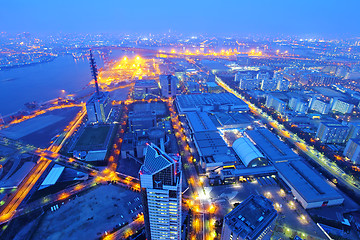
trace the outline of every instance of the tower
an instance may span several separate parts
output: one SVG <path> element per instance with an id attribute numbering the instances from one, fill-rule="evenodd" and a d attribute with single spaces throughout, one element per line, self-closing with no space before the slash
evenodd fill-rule
<path id="1" fill-rule="evenodd" d="M 144 163 L 140 169 L 139 176 L 140 174 L 141 192 L 143 205 L 146 235 L 148 240 L 169 239 L 181 239 L 181 205 L 182 201 L 181 182 L 181 163 L 172 158 L 155 145 L 153 144 L 147 145 Z"/>
<path id="2" fill-rule="evenodd" d="M 88 118 L 88 122 L 92 124 L 102 123 L 106 123 L 107 119 L 108 116 L 111 111 L 111 105 L 110 101 L 109 94 L 108 92 L 100 92 L 98 84 L 97 74 L 98 75 L 96 64 L 91 49 L 90 51 L 90 67 L 93 78 L 94 78 L 96 91 L 87 102 L 86 105 L 87 112 Z"/>

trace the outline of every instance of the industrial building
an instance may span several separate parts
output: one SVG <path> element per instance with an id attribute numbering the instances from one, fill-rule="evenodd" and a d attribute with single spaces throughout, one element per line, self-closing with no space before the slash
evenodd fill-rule
<path id="1" fill-rule="evenodd" d="M 187 112 L 191 112 L 195 111 L 204 112 L 215 111 L 213 112 L 223 111 L 227 112 L 232 111 L 248 111 L 249 109 L 248 105 L 243 101 L 234 95 L 230 93 L 206 93 L 204 94 L 200 94 L 178 95 L 176 98 L 176 104 L 178 108 L 180 114 L 183 114 Z"/>
<path id="2" fill-rule="evenodd" d="M 129 130 L 133 132 L 140 131 L 148 130 L 148 129 L 156 126 L 156 113 L 147 111 L 148 112 L 129 112 L 128 122 L 129 124 Z"/>
<path id="3" fill-rule="evenodd" d="M 264 166 L 268 165 L 267 161 L 264 156 L 255 146 L 247 137 L 243 137 L 238 139 L 233 143 L 232 147 L 242 162 L 246 167 L 251 167 Z"/>
<path id="4" fill-rule="evenodd" d="M 135 82 L 133 96 L 134 94 L 134 99 L 144 99 L 146 96 L 151 95 L 157 95 L 158 97 L 160 90 L 159 92 L 159 87 L 158 83 L 154 80 L 138 80 Z"/>
<path id="5" fill-rule="evenodd" d="M 290 187 L 292 193 L 303 207 L 306 209 L 321 207 L 326 206 L 339 205 L 343 203 L 344 197 L 338 192 L 317 173 L 311 168 L 307 165 L 301 160 L 292 161 L 276 163 L 275 166 L 281 179 Z"/>
<path id="6" fill-rule="evenodd" d="M 297 160 L 301 158 L 291 150 L 284 142 L 280 141 L 278 137 L 265 128 L 261 128 L 256 130 L 245 130 L 245 134 L 266 157 L 273 163 L 285 161 Z"/>
<path id="7" fill-rule="evenodd" d="M 234 209 L 224 217 L 224 221 L 221 236 L 221 240 L 228 240 L 230 239 L 245 240 L 270 239 L 277 215 L 277 211 L 275 210 L 271 201 L 262 196 L 258 195 L 251 195 L 246 199 L 242 202 Z"/>
<path id="8" fill-rule="evenodd" d="M 269 176 L 273 176 L 277 174 L 277 171 L 275 167 L 271 165 L 266 166 L 251 168 L 241 168 L 237 167 L 236 169 L 232 168 L 226 168 L 221 170 L 220 173 L 220 180 L 225 183 L 234 183 L 239 181 L 243 178 L 250 177 L 258 177 Z"/>
<path id="9" fill-rule="evenodd" d="M 360 164 L 360 139 L 352 138 L 350 138 L 344 150 L 343 154 L 348 158 L 355 164 Z"/>
<path id="10" fill-rule="evenodd" d="M 349 127 L 337 122 L 321 122 L 318 128 L 316 135 L 317 138 L 319 138 L 321 142 L 326 143 L 335 143 L 340 144 L 344 143 L 348 135 L 349 131 Z"/>
<path id="11" fill-rule="evenodd" d="M 217 129 L 215 125 L 210 118 L 206 112 L 188 112 L 190 113 L 186 113 L 186 114 L 190 128 L 193 133 L 198 132 L 204 132 L 213 131 L 217 131 Z"/>
<path id="12" fill-rule="evenodd" d="M 271 162 L 276 169 L 280 178 L 286 183 L 291 190 L 293 195 L 295 196 L 304 208 L 312 208 L 324 206 L 337 205 L 341 204 L 344 200 L 343 196 L 339 193 L 317 173 L 311 168 L 305 164 L 303 159 L 292 151 L 288 146 L 277 138 L 278 137 L 266 129 L 259 129 L 255 130 L 247 130 L 245 133 L 255 145 Z M 227 176 L 223 176 L 224 179 Z"/>
<path id="13" fill-rule="evenodd" d="M 181 163 L 172 158 L 158 147 L 153 144 L 147 146 L 144 163 L 139 171 L 143 206 L 146 236 L 148 240 L 161 239 L 166 240 L 170 239 L 181 240 L 182 208 L 182 183 Z"/>
<path id="14" fill-rule="evenodd" d="M 238 112 L 217 112 L 209 115 L 209 116 L 215 125 L 218 129 L 236 129 L 234 128 L 242 129 L 246 128 L 252 125 L 252 124 L 254 120 L 248 113 Z"/>

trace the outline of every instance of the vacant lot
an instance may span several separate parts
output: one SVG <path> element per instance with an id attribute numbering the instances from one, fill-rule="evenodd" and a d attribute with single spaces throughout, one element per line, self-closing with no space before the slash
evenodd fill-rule
<path id="1" fill-rule="evenodd" d="M 114 228 L 117 224 L 125 222 L 131 222 L 133 217 L 140 211 L 139 208 L 141 201 L 137 199 L 141 194 L 133 192 L 126 189 L 113 185 L 105 185 L 97 188 L 63 205 L 60 205 L 60 208 L 54 212 L 47 212 L 40 223 L 32 239 L 95 239 L 105 232 Z"/>

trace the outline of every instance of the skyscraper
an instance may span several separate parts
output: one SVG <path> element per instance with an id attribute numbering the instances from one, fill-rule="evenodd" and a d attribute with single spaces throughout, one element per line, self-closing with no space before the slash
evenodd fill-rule
<path id="1" fill-rule="evenodd" d="M 143 204 L 146 235 L 148 240 L 155 239 L 181 239 L 181 215 L 182 211 L 181 206 L 182 201 L 181 182 L 181 163 L 172 158 L 155 145 L 151 144 L 147 146 L 144 163 L 141 168 L 139 173 L 140 177 L 142 199 Z"/>

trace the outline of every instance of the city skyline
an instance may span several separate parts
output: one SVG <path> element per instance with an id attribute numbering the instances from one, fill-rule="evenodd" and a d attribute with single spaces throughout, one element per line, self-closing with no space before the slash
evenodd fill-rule
<path id="1" fill-rule="evenodd" d="M 345 5 L 336 0 L 300 1 L 288 1 L 284 0 L 268 1 L 263 0 L 249 1 L 229 1 L 224 4 L 213 1 L 184 1 L 177 3 L 170 3 L 166 1 L 151 2 L 147 1 L 126 2 L 112 1 L 101 2 L 95 1 L 54 1 L 50 2 L 42 1 L 27 1 L 19 0 L 0 3 L 0 31 L 11 32 L 26 32 L 46 34 L 65 33 L 104 33 L 151 34 L 166 33 L 170 31 L 192 35 L 206 34 L 213 35 L 247 35 L 252 34 L 273 35 L 295 35 L 315 37 L 357 37 L 357 23 L 360 22 L 360 18 L 356 11 L 360 7 L 360 3 L 355 0 L 346 1 Z"/>
<path id="2" fill-rule="evenodd" d="M 214 1 L 127 1 L 32 1 L 17 0 L 0 3 L 0 240 L 26 239 L 166 240 L 326 240 L 360 240 L 360 37 L 358 30 L 360 2 L 332 0 L 327 1 L 251 0 L 218 2 Z"/>

